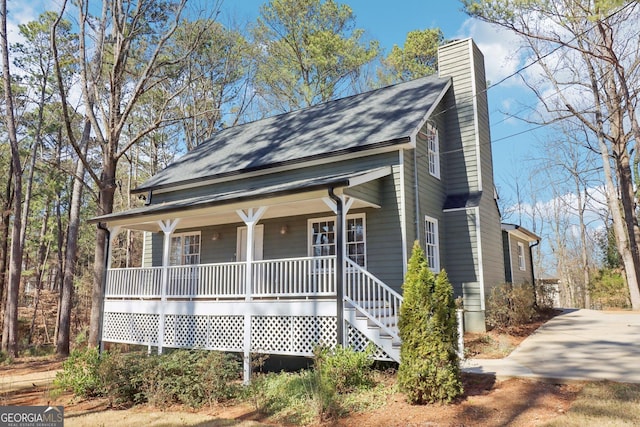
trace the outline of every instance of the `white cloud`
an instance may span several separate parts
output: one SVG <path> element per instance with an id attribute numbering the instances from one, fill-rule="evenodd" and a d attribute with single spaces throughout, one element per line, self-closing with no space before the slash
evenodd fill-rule
<path id="1" fill-rule="evenodd" d="M 19 32 L 19 25 L 24 24 L 37 19 L 39 15 L 47 9 L 52 10 L 59 10 L 58 1 L 30 0 L 31 1 L 17 0 L 9 0 L 7 4 L 7 26 L 8 40 L 10 44 L 24 41 Z"/>
<path id="2" fill-rule="evenodd" d="M 468 18 L 463 24 L 459 32 L 458 37 L 463 38 L 472 37 L 485 56 L 485 63 L 487 79 L 492 84 L 497 82 L 511 75 L 519 69 L 522 59 L 519 52 L 520 41 L 518 37 L 513 33 L 504 29 L 473 18 Z M 520 85 L 518 78 L 512 78 L 504 82 L 505 85 L 510 84 Z"/>

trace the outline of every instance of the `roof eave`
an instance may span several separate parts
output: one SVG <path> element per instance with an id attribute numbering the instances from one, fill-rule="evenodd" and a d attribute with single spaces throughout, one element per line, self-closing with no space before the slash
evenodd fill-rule
<path id="1" fill-rule="evenodd" d="M 525 228 L 519 225 L 507 223 L 502 223 L 501 226 L 502 230 L 514 234 L 523 240 L 532 241 L 540 241 L 541 237 L 532 232 Z"/>
<path id="2" fill-rule="evenodd" d="M 435 110 L 440 104 L 445 95 L 452 84 L 452 80 L 451 77 L 441 91 L 437 98 L 433 103 L 423 118 L 418 125 L 412 132 L 410 136 L 410 143 L 412 148 L 416 148 L 416 143 L 417 135 L 427 122 L 430 120 L 431 116 Z"/>
<path id="3" fill-rule="evenodd" d="M 223 179 L 239 179 L 244 178 L 246 174 L 262 171 L 267 174 L 269 170 L 277 168 L 297 165 L 301 166 L 305 163 L 315 161 L 321 159 L 334 157 L 389 147 L 395 147 L 405 144 L 411 144 L 411 136 L 404 136 L 399 138 L 358 147 L 341 150 L 330 153 L 326 153 L 282 162 L 272 163 L 261 167 L 247 168 L 220 174 L 213 175 L 201 178 L 151 186 L 140 186 L 131 190 L 131 194 L 138 194 L 162 190 L 193 188 L 211 184 Z"/>

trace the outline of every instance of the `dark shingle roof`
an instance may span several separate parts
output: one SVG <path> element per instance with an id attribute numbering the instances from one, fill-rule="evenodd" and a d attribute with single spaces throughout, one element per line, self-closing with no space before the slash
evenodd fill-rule
<path id="1" fill-rule="evenodd" d="M 207 178 L 218 177 L 283 165 L 325 156 L 357 151 L 386 144 L 405 142 L 446 88 L 451 79 L 431 76 L 344 98 L 288 113 L 222 130 L 192 151 L 188 153 L 151 178 L 134 191 L 140 192 L 190 183 Z"/>
<path id="2" fill-rule="evenodd" d="M 153 214 L 177 212 L 181 211 L 205 208 L 223 204 L 232 201 L 240 201 L 251 200 L 280 195 L 293 194 L 323 188 L 356 185 L 354 181 L 365 177 L 371 174 L 383 175 L 391 173 L 390 168 L 382 168 L 302 179 L 263 187 L 244 189 L 189 198 L 149 205 L 128 210 L 124 212 L 118 212 L 91 218 L 90 222 L 110 221 L 127 218 L 142 217 Z"/>

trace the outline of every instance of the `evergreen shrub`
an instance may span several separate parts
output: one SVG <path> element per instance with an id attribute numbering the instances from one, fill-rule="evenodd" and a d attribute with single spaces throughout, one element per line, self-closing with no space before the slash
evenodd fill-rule
<path id="1" fill-rule="evenodd" d="M 438 402 L 450 402 L 463 393 L 457 350 L 457 322 L 455 301 L 453 297 L 453 289 L 444 270 L 436 275 L 429 269 L 425 255 L 418 242 L 415 242 L 403 287 L 404 300 L 400 310 L 399 328 L 402 341 L 401 350 L 401 360 L 398 372 L 398 384 L 400 389 L 406 396 L 408 401 L 413 404 L 422 404 Z"/>

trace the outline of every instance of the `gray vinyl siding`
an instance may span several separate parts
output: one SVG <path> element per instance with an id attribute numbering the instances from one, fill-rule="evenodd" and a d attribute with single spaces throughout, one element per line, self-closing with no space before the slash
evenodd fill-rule
<path id="1" fill-rule="evenodd" d="M 397 164 L 392 167 L 392 174 L 381 178 L 374 185 L 368 184 L 356 187 L 354 192 L 372 198 L 382 200 L 381 208 L 368 208 L 349 211 L 347 215 L 365 213 L 367 270 L 399 292 L 403 281 L 402 244 L 400 221 L 400 194 L 396 191 L 400 177 L 400 169 Z M 276 259 L 308 256 L 308 220 L 316 218 L 335 217 L 328 207 L 326 212 L 269 219 L 258 222 L 264 225 L 263 259 Z M 218 225 L 197 229 L 177 229 L 176 233 L 195 231 L 201 231 L 201 263 L 209 263 L 228 262 L 236 260 L 237 228 L 245 225 L 238 221 L 237 223 Z M 153 266 L 162 266 L 163 233 L 153 233 Z M 283 225 L 287 225 L 287 233 L 283 235 L 280 231 Z M 211 240 L 214 233 L 219 234 L 219 240 Z M 379 195 L 374 194 L 374 189 L 378 189 Z"/>
<path id="2" fill-rule="evenodd" d="M 494 196 L 493 168 L 484 64 L 482 53 L 471 40 L 467 39 L 452 43 L 439 51 L 439 72 L 442 77 L 452 77 L 452 87 L 445 96 L 447 137 L 445 141 L 442 176 L 446 183 L 447 195 L 459 195 L 481 192 L 481 197 L 477 208 L 446 212 L 447 270 L 458 295 L 463 292 L 465 309 L 472 313 L 465 317 L 472 321 L 469 330 L 484 330 L 483 296 L 487 298 L 492 287 L 505 280 L 505 262 L 499 213 Z"/>
<path id="3" fill-rule="evenodd" d="M 402 236 L 400 218 L 401 204 L 399 188 L 400 176 L 400 170 L 399 166 L 394 166 L 392 175 L 380 179 L 381 193 L 384 202 L 381 209 L 366 209 L 367 251 L 367 270 L 400 293 L 404 278 L 403 275 L 404 269 L 402 253 Z"/>
<path id="4" fill-rule="evenodd" d="M 449 279 L 454 287 L 455 296 L 465 296 L 465 309 L 481 310 L 479 285 L 480 281 L 479 273 L 476 220 L 476 208 L 467 209 L 445 212 L 445 220 L 447 225 L 444 235 L 447 242 L 445 254 L 446 262 L 448 267 L 447 271 Z"/>
<path id="5" fill-rule="evenodd" d="M 403 280 L 402 250 L 400 232 L 399 218 L 396 204 L 381 209 L 369 208 L 350 211 L 347 216 L 364 213 L 366 231 L 367 269 L 385 283 L 399 291 Z M 263 258 L 267 260 L 308 256 L 309 220 L 336 216 L 330 211 L 313 214 L 270 219 L 259 223 L 264 225 L 263 248 Z M 179 230 L 175 233 L 201 231 L 201 264 L 212 263 L 231 262 L 236 260 L 237 234 L 238 227 L 243 227 L 244 223 L 235 223 L 202 228 L 197 230 Z M 163 233 L 153 233 L 154 245 L 153 243 L 154 266 L 162 266 Z M 382 184 L 383 191 L 393 192 L 393 177 L 385 177 Z M 283 235 L 280 231 L 283 225 L 287 225 L 287 233 Z M 215 232 L 220 237 L 215 241 L 211 238 Z"/>
<path id="6" fill-rule="evenodd" d="M 393 164 L 397 164 L 397 152 L 392 152 L 373 155 L 363 155 L 357 158 L 325 164 L 293 169 L 274 173 L 226 181 L 204 186 L 163 193 L 154 193 L 152 200 L 154 204 L 179 200 L 189 198 L 229 192 L 260 188 L 273 185 L 288 183 L 293 181 L 311 178 L 363 171 Z"/>
<path id="7" fill-rule="evenodd" d="M 419 237 L 416 233 L 416 218 L 414 178 L 414 150 L 406 149 L 403 150 L 404 164 L 403 168 L 404 172 L 404 188 L 405 210 L 404 215 L 406 224 L 407 242 L 406 240 L 407 261 L 409 260 L 414 241 L 419 239 Z M 400 195 L 401 190 L 400 185 L 398 185 L 397 190 Z"/>
<path id="8" fill-rule="evenodd" d="M 490 194 L 484 193 L 480 203 L 480 218 L 481 240 L 483 271 L 483 281 L 485 288 L 485 296 L 488 296 L 492 287 L 504 282 L 504 259 L 502 241 L 502 233 L 500 219 L 498 209 Z"/>
<path id="9" fill-rule="evenodd" d="M 511 283 L 518 284 L 532 284 L 531 265 L 531 260 L 529 248 L 529 242 L 518 238 L 510 234 L 509 244 L 512 267 L 512 278 Z M 518 254 L 517 249 L 518 243 L 523 244 L 525 268 L 524 270 L 520 270 L 518 262 Z"/>
<path id="10" fill-rule="evenodd" d="M 453 84 L 444 99 L 447 110 L 445 117 L 447 136 L 442 157 L 445 168 L 444 179 L 446 183 L 448 194 L 463 194 L 480 190 L 474 105 L 475 99 L 472 71 L 473 65 L 469 42 L 465 40 L 440 51 L 439 58 L 439 71 L 441 76 L 453 77 Z"/>
<path id="11" fill-rule="evenodd" d="M 380 180 L 375 180 L 353 187 L 345 188 L 344 191 L 345 194 L 377 205 L 382 206 L 384 203 L 382 197 L 381 184 Z"/>
<path id="12" fill-rule="evenodd" d="M 445 167 L 442 160 L 442 154 L 446 145 L 447 137 L 443 112 L 444 108 L 441 104 L 431 116 L 430 122 L 438 129 L 440 161 L 440 178 L 433 176 L 429 171 L 428 143 L 426 139 L 419 134 L 416 141 L 416 148 L 405 158 L 410 159 L 412 167 L 415 159 L 417 166 L 419 213 L 417 225 L 418 238 L 424 248 L 425 242 L 425 215 L 438 221 L 440 268 L 446 269 L 447 264 L 446 249 L 447 241 L 446 236 L 446 223 L 442 209 L 446 196 L 444 177 Z M 415 194 L 415 176 L 410 176 L 410 185 L 406 191 Z M 415 213 L 415 198 L 413 198 L 413 209 Z M 426 133 L 427 127 L 426 123 L 422 130 Z M 414 158 L 415 152 L 417 152 L 417 159 Z M 414 223 L 412 228 L 416 229 Z"/>
<path id="13" fill-rule="evenodd" d="M 493 172 L 493 166 L 491 140 L 489 122 L 488 101 L 486 87 L 486 80 L 483 55 L 474 43 L 473 46 L 474 72 L 477 91 L 475 101 L 477 106 L 479 143 L 481 167 L 482 185 L 482 189 L 486 197 L 493 202 L 494 179 Z"/>

